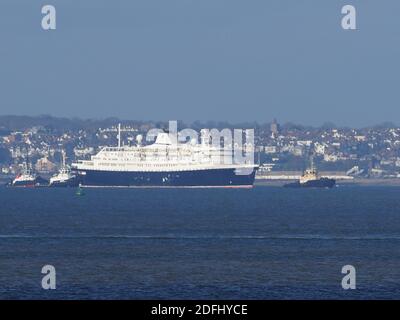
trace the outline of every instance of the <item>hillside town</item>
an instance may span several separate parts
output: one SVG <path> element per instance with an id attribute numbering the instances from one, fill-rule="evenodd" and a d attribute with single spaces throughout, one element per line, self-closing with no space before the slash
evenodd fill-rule
<path id="1" fill-rule="evenodd" d="M 390 124 L 359 129 L 351 128 L 341 128 L 327 124 L 318 128 L 289 124 L 280 124 L 275 120 L 262 124 L 255 123 L 249 124 L 205 123 L 195 122 L 191 124 L 180 123 L 180 127 L 186 126 L 198 130 L 202 128 L 216 128 L 220 130 L 226 127 L 255 128 L 255 139 L 256 161 L 260 161 L 261 173 L 272 172 L 291 172 L 303 170 L 307 167 L 311 156 L 321 171 L 340 172 L 350 176 L 368 178 L 400 178 L 400 128 Z M 44 175 L 50 175 L 57 171 L 60 166 L 62 152 L 66 152 L 67 162 L 89 158 L 103 147 L 117 145 L 117 134 L 116 125 L 119 119 L 109 119 L 102 121 L 88 121 L 42 117 L 10 117 L 2 116 L 0 120 L 0 175 L 5 178 L 19 173 L 24 163 L 29 162 L 35 171 Z M 135 145 L 137 135 L 145 135 L 150 128 L 166 128 L 168 123 L 154 122 L 123 121 L 124 133 L 122 139 L 124 145 Z"/>

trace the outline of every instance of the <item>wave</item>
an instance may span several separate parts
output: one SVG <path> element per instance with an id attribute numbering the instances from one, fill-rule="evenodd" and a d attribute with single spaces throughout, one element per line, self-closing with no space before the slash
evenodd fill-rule
<path id="1" fill-rule="evenodd" d="M 120 234 L 112 235 L 36 235 L 14 234 L 5 234 L 0 235 L 0 239 L 124 239 L 173 240 L 320 240 L 329 241 L 352 240 L 368 241 L 391 240 L 400 240 L 400 235 L 379 235 L 357 236 L 327 235 L 312 234 L 306 235 L 124 235 Z"/>

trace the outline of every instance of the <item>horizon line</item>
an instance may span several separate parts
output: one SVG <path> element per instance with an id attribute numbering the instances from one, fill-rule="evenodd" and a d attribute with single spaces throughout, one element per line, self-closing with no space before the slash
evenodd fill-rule
<path id="1" fill-rule="evenodd" d="M 92 118 L 76 116 L 59 116 L 48 114 L 29 115 L 27 114 L 23 115 L 17 114 L 0 114 L 0 119 L 6 117 L 39 119 L 48 118 L 58 120 L 81 121 L 86 122 L 90 121 L 95 122 L 110 121 L 112 120 L 124 122 L 140 122 L 144 123 L 148 122 L 152 123 L 157 122 L 168 123 L 170 120 L 192 125 L 197 122 L 202 123 L 213 122 L 217 124 L 226 124 L 233 125 L 254 123 L 260 125 L 270 124 L 275 121 L 279 124 L 285 126 L 291 125 L 309 128 L 321 128 L 325 127 L 327 128 L 350 129 L 360 129 L 381 127 L 384 128 L 400 128 L 400 124 L 388 120 L 375 124 L 360 126 L 338 125 L 333 122 L 328 120 L 324 121 L 319 125 L 303 124 L 299 122 L 287 121 L 277 121 L 275 117 L 271 117 L 271 120 L 245 120 L 241 121 L 221 120 L 222 119 L 214 120 L 209 119 L 207 120 L 193 120 L 171 119 L 166 120 L 160 119 L 135 119 L 123 118 L 116 116 L 109 116 L 98 118 Z"/>

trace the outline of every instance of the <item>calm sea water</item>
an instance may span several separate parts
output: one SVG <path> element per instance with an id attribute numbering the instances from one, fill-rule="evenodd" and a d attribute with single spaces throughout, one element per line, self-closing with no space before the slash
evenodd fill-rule
<path id="1" fill-rule="evenodd" d="M 0 188 L 0 298 L 7 299 L 204 299 L 321 299 L 336 298 L 345 299 L 400 298 L 400 187 L 339 187 L 332 190 L 292 190 L 274 187 L 257 187 L 251 190 L 183 189 L 90 189 L 81 198 L 71 189 L 18 189 Z M 347 264 L 355 265 L 357 272 L 357 290 L 346 291 L 341 288 L 341 267 Z M 57 290 L 41 290 L 41 267 L 47 264 L 54 265 L 57 271 Z"/>

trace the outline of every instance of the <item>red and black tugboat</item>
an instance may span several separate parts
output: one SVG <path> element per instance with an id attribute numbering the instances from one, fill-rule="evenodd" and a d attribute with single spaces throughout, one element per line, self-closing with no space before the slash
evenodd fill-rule
<path id="1" fill-rule="evenodd" d="M 16 187 L 37 187 L 46 186 L 48 185 L 48 181 L 35 174 L 26 161 L 20 174 L 17 175 L 15 179 L 11 182 L 9 186 Z"/>

